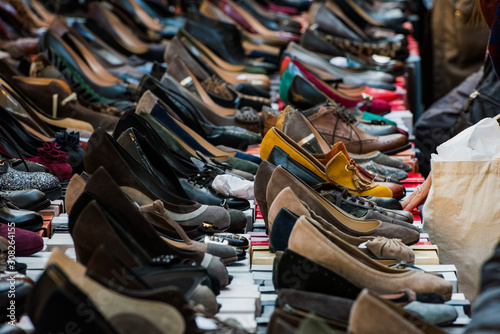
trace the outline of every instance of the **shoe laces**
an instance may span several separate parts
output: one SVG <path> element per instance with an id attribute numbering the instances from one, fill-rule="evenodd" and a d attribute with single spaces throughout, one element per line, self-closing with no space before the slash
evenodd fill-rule
<path id="1" fill-rule="evenodd" d="M 339 107 L 328 107 L 332 114 L 336 116 L 336 121 L 333 129 L 332 136 L 332 142 L 335 142 L 335 136 L 339 123 L 339 122 L 343 122 L 347 124 L 355 134 L 359 143 L 360 147 L 360 151 L 364 150 L 363 149 L 362 146 L 363 146 L 361 138 L 359 134 L 355 131 L 354 126 L 354 120 L 352 116 L 348 113 L 344 107 L 337 106 Z"/>

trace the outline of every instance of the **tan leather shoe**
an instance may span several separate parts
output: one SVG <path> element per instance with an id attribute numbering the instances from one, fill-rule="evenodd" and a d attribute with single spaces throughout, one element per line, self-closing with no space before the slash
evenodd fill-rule
<path id="1" fill-rule="evenodd" d="M 366 288 L 376 293 L 383 294 L 396 293 L 405 289 L 411 289 L 416 292 L 441 294 L 445 300 L 450 300 L 452 292 L 452 285 L 442 278 L 421 270 L 409 269 L 394 269 L 384 266 L 370 258 L 329 231 L 324 230 L 320 224 L 309 218 L 302 216 L 296 222 L 289 239 L 289 249 L 342 276 L 356 286 L 362 288 Z"/>
<path id="2" fill-rule="evenodd" d="M 320 108 L 315 114 L 308 115 L 308 119 L 327 140 L 331 144 L 341 141 L 345 144 L 348 151 L 354 153 L 361 154 L 376 151 L 380 151 L 389 155 L 404 151 L 410 147 L 408 137 L 401 134 L 394 134 L 382 136 L 373 136 L 362 131 L 349 121 L 348 117 L 343 115 L 338 109 L 332 106 L 326 106 Z"/>
<path id="3" fill-rule="evenodd" d="M 381 333 L 392 334 L 398 334 L 402 333 L 413 334 L 440 334 L 445 332 L 438 328 L 425 322 L 422 318 L 414 313 L 409 312 L 395 304 L 378 297 L 364 288 L 357 298 L 351 310 L 349 321 L 349 332 L 355 334 Z"/>

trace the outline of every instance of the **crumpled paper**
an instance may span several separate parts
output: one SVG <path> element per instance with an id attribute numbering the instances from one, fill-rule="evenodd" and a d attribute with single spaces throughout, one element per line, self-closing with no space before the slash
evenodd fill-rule
<path id="1" fill-rule="evenodd" d="M 254 199 L 254 182 L 250 181 L 234 176 L 226 174 L 222 174 L 215 177 L 212 183 L 212 188 L 223 195 L 230 197 L 235 197 L 243 199 L 252 200 Z"/>
<path id="2" fill-rule="evenodd" d="M 437 147 L 437 154 L 432 154 L 432 161 L 487 161 L 500 159 L 500 127 L 498 122 L 491 118 L 485 118 L 476 124 L 464 130 L 446 142 Z"/>

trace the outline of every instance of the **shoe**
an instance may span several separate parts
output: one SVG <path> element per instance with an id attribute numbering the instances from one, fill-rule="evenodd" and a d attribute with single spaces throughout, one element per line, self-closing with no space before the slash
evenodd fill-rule
<path id="1" fill-rule="evenodd" d="M 332 147 L 331 151 L 326 154 L 318 154 L 312 155 L 317 159 L 326 166 L 330 162 L 331 158 L 336 156 L 338 153 L 342 152 L 346 156 L 352 166 L 347 168 L 352 168 L 356 169 L 357 176 L 358 176 L 361 183 L 363 178 L 364 180 L 372 183 L 373 184 L 382 185 L 387 187 L 391 190 L 393 198 L 400 199 L 405 195 L 406 191 L 404 187 L 399 184 L 394 183 L 399 181 L 383 178 L 376 179 L 376 176 L 368 172 L 362 167 L 355 164 L 354 160 L 351 159 L 347 151 L 343 142 L 336 142 Z"/>
<path id="2" fill-rule="evenodd" d="M 261 111 L 264 106 L 270 106 L 270 99 L 245 95 L 237 91 L 234 86 L 224 81 L 215 75 L 210 76 L 205 72 L 200 76 L 195 73 L 180 56 L 176 55 L 169 63 L 170 65 L 166 72 L 173 77 L 184 87 L 191 91 L 191 93 L 200 98 L 206 105 L 210 106 L 221 115 L 229 116 L 232 111 L 224 109 L 242 109 L 249 106 L 257 111 Z M 202 72 L 200 68 L 198 72 Z"/>
<path id="3" fill-rule="evenodd" d="M 67 157 L 65 152 L 61 151 L 59 147 L 56 142 L 48 143 L 49 142 L 44 142 L 42 147 L 38 149 L 38 156 L 25 158 L 26 160 L 41 164 L 47 167 L 52 174 L 62 181 L 70 179 L 73 173 L 72 167 L 67 163 Z"/>
<path id="4" fill-rule="evenodd" d="M 185 325 L 183 318 L 178 310 L 168 304 L 132 298 L 103 286 L 85 275 L 85 267 L 67 258 L 61 253 L 56 252 L 49 260 L 49 265 L 37 284 L 29 303 L 28 313 L 38 331 L 43 332 L 59 331 L 64 329 L 66 321 L 47 321 L 50 317 L 42 311 L 48 308 L 57 309 L 65 320 L 70 320 L 83 331 L 95 333 L 110 333 L 128 330 L 164 333 L 184 333 Z M 78 304 L 84 305 L 96 315 L 89 321 L 84 319 L 75 311 Z M 136 313 L 138 309 L 147 310 L 144 314 Z M 98 297 L 104 294 L 109 297 L 105 300 Z"/>
<path id="5" fill-rule="evenodd" d="M 167 237 L 163 237 L 164 240 L 174 246 L 182 249 L 195 251 L 203 253 L 207 253 L 218 257 L 225 263 L 230 263 L 238 260 L 238 257 L 235 248 L 223 244 L 211 243 L 205 243 L 191 240 L 184 231 L 181 226 L 170 217 L 164 207 L 162 201 L 156 200 L 150 205 L 142 206 L 140 209 L 141 213 L 152 220 L 160 218 L 163 222 L 162 225 L 169 225 L 171 230 L 174 229 L 177 235 L 176 238 Z"/>
<path id="6" fill-rule="evenodd" d="M 241 42 L 241 32 L 232 24 L 214 20 L 200 14 L 198 15 L 189 17 L 183 29 L 179 29 L 178 38 L 185 37 L 209 58 L 223 68 L 230 71 L 244 71 L 259 74 L 266 74 L 266 71 L 260 68 L 252 66 L 250 61 L 246 57 Z"/>
<path id="7" fill-rule="evenodd" d="M 300 38 L 300 32 L 297 34 L 279 30 L 273 30 L 269 29 L 247 11 L 234 2 L 226 0 L 221 0 L 219 1 L 212 1 L 217 5 L 220 10 L 237 23 L 248 32 L 257 36 L 265 41 L 265 44 L 272 44 L 267 40 L 269 39 L 273 41 L 272 45 L 284 45 L 289 41 L 293 41 L 298 42 Z"/>
<path id="8" fill-rule="evenodd" d="M 0 89 L 2 100 L 2 104 L 7 109 L 12 110 L 15 117 L 19 120 L 40 132 L 52 138 L 55 136 L 55 132 L 51 126 L 58 128 L 76 129 L 82 133 L 91 133 L 93 129 L 92 125 L 86 122 L 81 121 L 68 118 L 63 119 L 46 116 L 39 108 L 29 102 L 29 98 L 25 96 L 21 96 L 19 90 L 17 91 L 8 83 L 0 77 Z"/>
<path id="9" fill-rule="evenodd" d="M 160 104 L 157 104 L 152 110 L 150 114 L 173 132 L 194 149 L 200 151 L 200 152 L 209 156 L 222 156 L 226 155 L 250 161 L 259 164 L 261 160 L 260 158 L 244 153 L 237 151 L 233 153 L 224 152 L 208 142 L 195 132 L 180 122 L 170 116 Z"/>
<path id="10" fill-rule="evenodd" d="M 84 61 L 58 36 L 53 31 L 48 30 L 42 37 L 39 48 L 45 55 L 58 69 L 76 92 L 86 101 L 91 104 L 102 103 L 109 104 L 118 100 L 127 100 L 132 101 L 136 94 L 136 88 L 133 86 L 121 81 L 104 81 L 92 71 Z"/>
<path id="11" fill-rule="evenodd" d="M 265 165 L 265 170 L 269 170 L 271 171 L 266 173 L 268 179 L 275 167 L 270 168 L 271 164 L 276 166 L 280 165 L 288 170 L 298 178 L 310 186 L 313 187 L 317 186 L 321 184 L 330 189 L 335 188 L 339 189 L 339 193 L 344 193 L 346 188 L 331 182 L 324 182 L 324 180 L 294 160 L 285 152 L 277 146 L 275 146 L 269 156 Z M 348 193 L 354 196 L 354 202 L 349 202 L 352 204 L 365 200 L 369 203 L 374 203 L 379 207 L 385 209 L 395 210 L 401 213 L 403 209 L 399 201 L 394 198 L 365 196 L 362 200 L 359 196 Z M 259 164 L 259 168 L 258 172 L 262 173 Z M 255 186 L 258 187 L 256 182 Z"/>
<path id="12" fill-rule="evenodd" d="M 19 257 L 23 257 L 32 255 L 40 251 L 44 248 L 44 242 L 42 237 L 37 233 L 6 224 L 0 224 L 0 237 L 2 237 L 9 241 L 9 246 L 12 240 L 16 241 L 15 242 L 15 256 Z"/>
<path id="13" fill-rule="evenodd" d="M 0 161 L 0 191 L 12 191 L 34 189 L 42 191 L 50 199 L 54 200 L 59 198 L 63 194 L 57 178 L 49 173 L 41 173 L 35 172 L 31 173 L 14 170 L 7 161 Z"/>
<path id="14" fill-rule="evenodd" d="M 298 60 L 293 60 L 288 64 L 289 71 L 291 68 L 293 72 L 298 72 L 313 84 L 318 89 L 330 98 L 339 104 L 347 108 L 351 108 L 359 106 L 360 110 L 366 111 L 382 115 L 390 112 L 390 106 L 386 101 L 374 98 L 366 94 L 358 95 L 350 95 L 349 91 L 343 90 L 344 91 L 338 90 L 329 85 L 324 81 L 320 79 L 314 74 L 312 70 L 307 69 L 305 65 Z M 293 67 L 297 67 L 294 71 Z"/>
<path id="15" fill-rule="evenodd" d="M 388 204 L 382 202 L 388 198 L 363 198 L 349 193 L 347 188 L 338 185 L 334 183 L 325 183 L 314 174 L 301 166 L 294 161 L 285 157 L 277 158 L 278 154 L 279 148 L 275 147 L 269 157 L 276 157 L 260 164 L 254 183 L 254 190 L 255 198 L 259 205 L 265 222 L 267 222 L 267 204 L 266 197 L 267 185 L 276 166 L 280 165 L 292 173 L 295 177 L 314 189 L 329 201 L 347 212 L 360 218 L 364 215 L 371 211 L 379 212 L 384 216 L 377 216 L 377 219 L 385 220 L 386 217 L 409 223 L 413 223 L 413 215 L 409 214 L 401 209 L 393 209 L 387 208 L 375 203 Z M 393 200 L 400 204 L 394 198 Z"/>
<path id="16" fill-rule="evenodd" d="M 107 131 L 112 131 L 118 119 L 116 116 L 108 115 L 89 109 L 78 103 L 77 98 L 71 91 L 66 83 L 61 80 L 47 78 L 13 77 L 11 82 L 19 89 L 48 116 L 56 118 L 70 118 L 80 120 L 91 124 L 94 128 L 101 127 Z M 58 95 L 57 104 L 54 109 L 54 95 Z"/>
<path id="17" fill-rule="evenodd" d="M 218 62 L 215 54 L 211 54 L 211 51 L 207 49 L 200 51 L 204 46 L 195 42 L 190 42 L 194 39 L 192 36 L 188 37 L 183 37 L 179 34 L 178 38 L 182 45 L 197 62 L 212 73 L 217 75 L 222 79 L 230 83 L 242 85 L 248 89 L 264 91 L 267 97 L 269 96 L 270 80 L 268 76 L 264 74 L 245 72 L 245 68 L 236 70 L 228 70 L 219 66 L 220 60 Z M 187 35 L 188 33 L 184 31 L 182 34 Z"/>
<path id="18" fill-rule="evenodd" d="M 102 165 L 113 176 L 113 180 L 121 187 L 128 187 L 137 190 L 153 200 L 162 199 L 171 217 L 182 225 L 186 226 L 197 227 L 201 226 L 205 223 L 210 223 L 216 231 L 221 232 L 229 226 L 229 216 L 224 208 L 204 205 L 198 203 L 187 199 L 182 198 L 171 192 L 156 181 L 151 175 L 110 136 L 101 129 L 97 129 L 89 140 L 85 151 L 84 162 L 87 172 L 94 174 Z"/>
<path id="19" fill-rule="evenodd" d="M 133 127 L 137 130 L 153 144 L 178 172 L 186 176 L 205 171 L 209 171 L 217 175 L 227 173 L 241 176 L 253 182 L 253 177 L 258 166 L 248 172 L 237 170 L 227 163 L 217 162 L 212 163 L 201 157 L 193 150 L 189 150 L 175 139 L 161 124 L 153 125 L 158 127 L 154 129 L 146 119 L 132 112 L 126 112 L 120 119 L 116 127 L 113 135 L 115 138 L 128 128 Z M 148 120 L 152 121 L 151 116 Z M 162 134 L 165 139 L 162 138 Z"/>
<path id="20" fill-rule="evenodd" d="M 43 217 L 39 214 L 34 212 L 28 211 L 23 211 L 9 208 L 7 203 L 4 198 L 0 197 L 0 223 L 5 224 L 26 230 L 30 231 L 37 232 L 42 228 L 43 222 Z"/>
<path id="21" fill-rule="evenodd" d="M 275 144 L 285 151 L 293 159 L 320 177 L 325 181 L 337 183 L 348 188 L 350 192 L 356 195 L 364 196 L 393 197 L 392 190 L 384 186 L 371 184 L 358 175 L 354 166 L 351 166 L 346 156 L 341 152 L 330 160 L 326 167 L 312 155 L 302 148 L 294 141 L 278 129 L 272 128 L 265 136 L 262 142 L 260 153 L 263 160 L 267 159 Z"/>
<path id="22" fill-rule="evenodd" d="M 353 333 L 357 333 L 361 334 L 368 333 L 372 333 L 381 330 L 385 333 L 392 334 L 404 332 L 409 333 L 423 333 L 434 334 L 445 333 L 444 331 L 424 321 L 421 317 L 377 296 L 372 292 L 365 288 L 359 295 L 354 304 L 351 310 L 351 316 L 349 320 L 349 330 Z M 382 325 L 382 321 L 387 324 Z"/>
<path id="23" fill-rule="evenodd" d="M 227 126 L 218 126 L 212 123 L 207 117 L 208 116 L 219 122 L 226 122 L 229 120 L 219 116 L 211 111 L 208 112 L 206 116 L 194 105 L 190 102 L 189 95 L 185 96 L 177 91 L 170 89 L 157 80 L 150 76 L 146 75 L 141 80 L 139 88 L 142 95 L 149 90 L 157 96 L 156 100 L 161 100 L 162 104 L 161 108 L 167 112 L 178 116 L 175 118 L 180 118 L 185 125 L 193 129 L 207 140 L 216 145 L 221 145 L 223 144 L 237 148 L 245 148 L 250 144 L 259 143 L 261 139 L 260 133 L 253 132 L 233 125 L 233 123 Z M 247 124 L 260 131 L 260 122 Z M 169 82 L 168 77 L 164 77 L 165 84 L 173 83 L 177 86 L 177 82 L 173 79 Z"/>
<path id="24" fill-rule="evenodd" d="M 345 69 L 332 65 L 316 54 L 307 50 L 296 43 L 290 43 L 287 48 L 285 54 L 292 59 L 298 60 L 308 69 L 316 74 L 321 81 L 335 83 L 341 80 L 343 84 L 353 85 L 357 87 L 362 86 L 367 86 L 392 91 L 396 90 L 393 84 L 395 80 L 393 76 L 389 74 L 377 71 L 359 70 L 354 71 Z"/>
<path id="25" fill-rule="evenodd" d="M 390 178 L 399 181 L 406 179 L 408 176 L 408 174 L 402 170 L 378 164 L 372 161 L 366 163 L 358 165 L 377 177 L 379 175 L 385 178 L 389 177 Z"/>
<path id="26" fill-rule="evenodd" d="M 109 9 L 104 4 L 92 3 L 88 7 L 88 12 L 85 26 L 97 36 L 101 38 L 106 43 L 119 52 L 127 56 L 136 55 L 140 58 L 150 61 L 156 61 L 161 62 L 165 51 L 165 46 L 160 44 L 152 44 L 145 43 L 138 39 L 118 17 Z"/>
<path id="27" fill-rule="evenodd" d="M 177 90 L 184 90 L 183 95 L 188 99 L 192 100 L 193 104 L 198 105 L 198 110 L 202 112 L 202 117 L 207 119 L 209 123 L 216 125 L 229 126 L 236 126 L 260 134 L 261 130 L 261 118 L 257 110 L 251 107 L 245 107 L 237 108 L 233 107 L 226 108 L 219 105 L 211 98 L 203 86 L 185 66 L 179 58 L 174 58 L 174 61 L 170 63 L 169 70 L 162 80 L 162 84 L 166 87 L 172 87 L 174 84 L 178 86 Z M 212 87 L 204 86 L 208 88 L 219 89 L 222 94 L 225 88 L 216 81 L 209 81 L 204 81 Z M 229 95 L 232 100 L 232 96 L 228 90 L 225 90 Z M 213 86 L 214 84 L 219 86 L 219 88 Z M 174 77 L 170 76 L 172 73 Z"/>
<path id="28" fill-rule="evenodd" d="M 222 156 L 218 156 L 204 159 L 192 148 L 188 145 L 179 137 L 172 132 L 148 113 L 143 110 L 138 113 L 141 118 L 145 119 L 160 136 L 169 148 L 185 158 L 194 161 L 201 159 L 207 163 L 216 164 L 219 168 L 227 170 L 235 169 L 244 171 L 253 175 L 255 174 L 258 168 L 258 164 L 252 162 L 244 159 L 240 159 L 232 156 L 228 156 L 226 152 L 218 152 L 225 154 Z"/>
<path id="29" fill-rule="evenodd" d="M 280 193 L 271 206 L 269 212 L 269 225 L 273 227 L 270 230 L 270 244 L 274 252 L 283 251 L 287 248 L 290 235 L 297 220 L 302 215 L 306 216 L 321 224 L 324 229 L 331 232 L 340 238 L 353 246 L 357 247 L 367 255 L 385 265 L 393 265 L 406 263 L 409 264 L 414 264 L 415 255 L 411 248 L 398 239 L 389 239 L 384 237 L 364 236 L 357 237 L 344 233 L 309 209 L 306 204 L 300 201 L 290 188 L 285 188 Z M 281 208 L 278 205 L 285 203 Z M 283 202 L 288 199 L 290 202 Z M 289 210 L 288 208 L 294 208 Z"/>
<path id="30" fill-rule="evenodd" d="M 198 172 L 193 168 L 188 175 L 183 175 L 174 168 L 170 167 L 171 163 L 165 157 L 156 149 L 152 145 L 146 138 L 132 128 L 130 128 L 120 134 L 117 142 L 159 182 L 163 186 L 179 196 L 183 198 L 190 199 L 202 204 L 226 206 L 234 209 L 245 210 L 250 207 L 248 201 L 241 199 L 220 196 L 210 185 L 213 176 L 209 173 Z"/>
<path id="31" fill-rule="evenodd" d="M 448 301 L 451 297 L 452 289 L 451 284 L 440 277 L 416 269 L 391 269 L 380 264 L 331 233 L 326 233 L 318 223 L 305 217 L 300 217 L 294 227 L 289 242 L 289 249 L 341 275 L 355 285 L 362 289 L 367 288 L 378 294 L 391 294 L 409 288 L 416 292 L 432 292 L 441 294 Z M 306 241 L 315 239 L 314 243 Z"/>
<path id="32" fill-rule="evenodd" d="M 8 204 L 11 203 L 16 207 L 20 209 L 31 211 L 38 211 L 42 210 L 46 208 L 50 205 L 50 201 L 44 193 L 38 190 L 34 189 L 28 189 L 30 190 L 8 191 L 0 191 L 0 196 L 6 200 Z"/>
<path id="33" fill-rule="evenodd" d="M 133 192 L 124 193 L 103 168 L 95 172 L 87 184 L 85 190 L 73 207 L 69 221 L 69 230 L 75 241 L 76 252 L 80 262 L 84 264 L 88 262 L 93 252 L 100 243 L 113 248 L 113 254 L 121 259 L 127 266 L 134 267 L 141 264 L 152 264 L 155 257 L 159 263 L 163 257 L 166 261 L 170 257 L 177 256 L 186 261 L 193 261 L 207 269 L 209 274 L 216 276 L 221 288 L 229 284 L 229 278 L 226 270 L 220 259 L 209 254 L 186 250 L 171 245 L 163 240 L 154 229 L 149 221 L 143 216 L 130 197 Z M 93 221 L 100 221 L 99 227 L 92 231 L 93 237 L 88 232 L 88 224 Z M 143 196 L 139 192 L 139 198 Z"/>
<path id="34" fill-rule="evenodd" d="M 132 268 L 125 265 L 108 251 L 105 246 L 100 245 L 94 252 L 86 267 L 85 276 L 94 280 L 98 283 L 126 296 L 167 304 L 178 310 L 186 323 L 186 330 L 198 331 L 197 327 L 194 321 L 194 311 L 186 306 L 189 300 L 193 300 L 193 296 L 201 285 L 200 285 L 207 272 L 201 268 L 175 263 L 179 259 L 171 258 L 155 268 L 151 266 L 144 266 Z M 151 281 L 151 276 L 162 276 L 162 280 Z M 60 257 L 53 262 L 62 263 L 68 261 Z M 213 292 L 207 288 L 207 294 L 211 293 L 215 300 Z M 62 253 L 58 250 L 53 253 L 58 255 Z M 119 279 L 117 273 L 122 273 Z M 167 274 L 171 277 L 166 278 Z"/>
<path id="35" fill-rule="evenodd" d="M 270 221 L 270 208 L 273 203 L 279 194 L 284 188 L 290 187 L 294 194 L 300 194 L 301 200 L 307 204 L 318 216 L 322 217 L 328 222 L 347 235 L 358 237 L 369 236 L 383 236 L 390 239 L 395 238 L 400 239 L 406 244 L 412 244 L 418 241 L 419 237 L 419 230 L 411 224 L 392 218 L 384 217 L 384 215 L 373 211 L 368 211 L 359 218 L 347 213 L 324 198 L 317 192 L 312 189 L 296 178 L 289 172 L 279 165 L 274 171 L 269 182 L 266 194 L 266 198 L 268 210 L 268 224 Z M 294 208 L 289 208 L 292 212 Z"/>

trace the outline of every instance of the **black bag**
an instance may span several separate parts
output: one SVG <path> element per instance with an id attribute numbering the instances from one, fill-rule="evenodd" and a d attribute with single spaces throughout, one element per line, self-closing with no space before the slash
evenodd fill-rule
<path id="1" fill-rule="evenodd" d="M 472 74 L 458 86 L 430 106 L 417 121 L 414 127 L 415 143 L 424 157 L 423 160 L 430 160 L 430 155 L 436 152 L 436 147 L 448 140 L 452 137 L 452 130 L 458 119 L 464 106 L 467 102 L 471 93 L 483 77 L 482 69 L 477 72 Z"/>
<path id="2" fill-rule="evenodd" d="M 477 123 L 481 120 L 488 117 L 494 117 L 500 113 L 500 81 L 497 77 L 489 57 L 488 57 L 485 63 L 483 76 L 475 88 L 470 95 L 469 99 L 462 109 L 458 118 L 452 129 L 452 136 L 454 136 L 465 129 Z"/>

